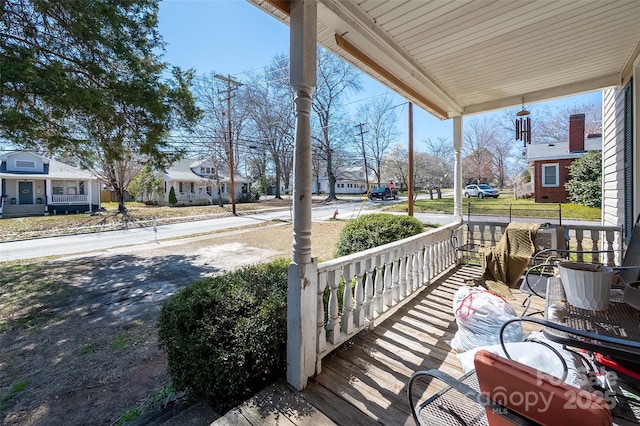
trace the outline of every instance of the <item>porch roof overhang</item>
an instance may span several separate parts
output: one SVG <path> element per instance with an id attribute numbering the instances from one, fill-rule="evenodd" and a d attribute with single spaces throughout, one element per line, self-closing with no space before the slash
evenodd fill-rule
<path id="1" fill-rule="evenodd" d="M 0 178 L 7 179 L 23 180 L 27 179 L 32 180 L 82 180 L 97 181 L 98 178 L 88 173 L 85 174 L 81 173 L 68 173 L 64 172 L 58 173 L 55 172 L 47 174 L 29 173 L 17 173 L 5 172 L 0 174 Z"/>
<path id="2" fill-rule="evenodd" d="M 640 52 L 640 1 L 630 0 L 568 1 L 544 0 L 511 1 L 507 0 L 487 1 L 460 0 L 406 1 L 364 0 L 360 1 L 318 0 L 318 42 L 366 73 L 437 117 L 442 119 L 483 112 L 597 90 L 625 83 L 631 77 L 633 64 Z M 289 0 L 247 0 L 285 23 L 289 22 Z"/>

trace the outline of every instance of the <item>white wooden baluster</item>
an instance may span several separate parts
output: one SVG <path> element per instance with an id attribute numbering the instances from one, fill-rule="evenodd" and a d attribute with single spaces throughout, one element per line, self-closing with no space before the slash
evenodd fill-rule
<path id="1" fill-rule="evenodd" d="M 383 312 L 383 297 L 384 283 L 383 279 L 384 269 L 384 263 L 380 264 L 376 262 L 375 277 L 375 284 L 374 305 L 374 309 L 375 313 L 380 314 Z"/>
<path id="2" fill-rule="evenodd" d="M 326 281 L 327 277 L 326 273 L 319 273 L 318 278 L 317 307 L 316 351 L 318 353 L 322 353 L 326 348 L 327 333 L 325 329 L 325 310 L 323 296 L 327 285 Z M 316 362 L 316 374 L 321 374 L 321 357 L 318 356 Z"/>
<path id="3" fill-rule="evenodd" d="M 407 283 L 406 276 L 406 256 L 402 256 L 394 266 L 397 267 L 397 273 L 399 285 L 399 290 L 400 288 L 399 294 L 406 295 L 410 293 L 410 283 Z M 399 300 L 401 299 L 399 295 Z"/>
<path id="4" fill-rule="evenodd" d="M 401 297 L 401 295 L 406 284 L 401 279 L 399 272 L 401 270 L 401 266 L 402 258 L 398 261 L 394 262 L 393 266 L 392 275 L 392 297 L 394 305 Z M 400 267 L 397 266 L 400 265 Z"/>
<path id="5" fill-rule="evenodd" d="M 409 292 L 412 294 L 415 292 L 416 286 L 412 279 L 413 274 L 412 273 L 412 265 L 411 254 L 407 254 L 409 255 L 404 256 L 403 261 L 404 259 L 404 265 L 402 271 L 401 269 L 401 274 L 406 283 Z"/>
<path id="6" fill-rule="evenodd" d="M 592 229 L 591 228 L 590 233 L 592 242 L 592 246 L 591 250 L 596 251 L 600 250 L 599 249 L 599 243 L 600 235 L 599 231 Z M 599 253 L 594 253 L 592 256 L 591 263 L 600 263 L 600 257 L 601 257 L 605 258 Z"/>
<path id="7" fill-rule="evenodd" d="M 418 266 L 417 265 L 418 271 L 418 275 L 419 285 L 421 286 L 425 284 L 424 265 L 424 246 L 421 246 L 420 249 L 417 254 Z"/>
<path id="8" fill-rule="evenodd" d="M 366 272 L 365 291 L 364 310 L 366 319 L 372 319 L 374 310 L 374 279 L 373 281 L 374 271 L 375 267 L 372 267 L 372 259 L 366 259 Z"/>
<path id="9" fill-rule="evenodd" d="M 356 327 L 362 327 L 365 322 L 364 295 L 364 273 L 362 261 L 360 261 L 355 264 L 355 274 L 356 278 L 355 295 L 354 320 Z"/>
<path id="10" fill-rule="evenodd" d="M 424 275 L 423 280 L 425 285 L 429 285 L 430 284 L 431 274 L 431 246 L 430 244 L 425 247 L 424 254 L 423 269 L 424 267 Z"/>
<path id="11" fill-rule="evenodd" d="M 392 291 L 391 287 L 392 283 L 392 266 L 393 266 L 390 253 L 387 253 L 386 260 L 384 270 L 384 289 L 383 293 L 384 299 L 384 304 L 387 308 L 392 306 Z"/>
<path id="12" fill-rule="evenodd" d="M 338 320 L 339 315 L 338 296 L 339 274 L 338 277 L 335 270 L 330 270 L 327 274 L 328 283 L 330 290 L 329 300 L 327 328 L 329 339 L 331 343 L 335 343 L 339 341 L 340 333 L 340 324 Z"/>
<path id="13" fill-rule="evenodd" d="M 606 263 L 609 267 L 615 265 L 614 251 L 614 231 L 610 230 L 605 231 L 606 249 L 607 250 L 606 257 Z"/>
<path id="14" fill-rule="evenodd" d="M 412 277 L 413 287 L 415 290 L 419 289 L 422 283 L 420 282 L 419 277 L 419 260 L 418 262 L 419 254 L 414 252 L 411 256 L 412 262 Z"/>
<path id="15" fill-rule="evenodd" d="M 345 265 L 343 268 L 343 275 L 345 286 L 344 285 L 343 302 L 343 309 L 341 319 L 341 330 L 347 335 L 353 334 L 353 304 L 352 281 L 353 275 L 351 272 L 351 265 Z"/>
<path id="16" fill-rule="evenodd" d="M 582 251 L 584 250 L 583 245 L 583 229 L 579 228 L 575 230 L 576 240 L 576 250 L 578 251 Z M 580 262 L 584 262 L 584 257 L 583 253 L 577 253 L 577 261 Z"/>

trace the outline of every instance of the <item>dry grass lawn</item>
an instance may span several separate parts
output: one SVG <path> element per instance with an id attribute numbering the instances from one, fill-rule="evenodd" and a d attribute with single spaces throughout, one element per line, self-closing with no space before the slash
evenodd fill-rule
<path id="1" fill-rule="evenodd" d="M 156 323 L 158 308 L 169 295 L 199 278 L 219 273 L 245 262 L 267 261 L 276 257 L 290 258 L 292 249 L 292 225 L 272 222 L 265 226 L 189 239 L 172 241 L 153 249 L 138 249 L 112 254 L 0 264 L 0 424 L 23 425 L 50 424 L 81 424 L 112 425 L 136 410 L 143 411 L 170 388 L 165 356 L 158 348 Z M 332 260 L 336 241 L 345 221 L 313 223 L 312 238 L 312 253 L 321 260 Z"/>
<path id="2" fill-rule="evenodd" d="M 215 239 L 216 243 L 223 244 L 236 242 L 244 244 L 248 246 L 272 250 L 276 251 L 286 257 L 291 257 L 293 237 L 291 224 L 285 224 L 281 226 L 255 228 L 254 230 L 236 235 L 221 237 Z M 340 220 L 323 222 L 314 222 L 312 225 L 312 235 L 311 239 L 312 249 L 312 254 L 318 258 L 319 262 L 330 260 L 334 258 L 335 248 L 338 238 L 340 232 L 347 222 Z"/>

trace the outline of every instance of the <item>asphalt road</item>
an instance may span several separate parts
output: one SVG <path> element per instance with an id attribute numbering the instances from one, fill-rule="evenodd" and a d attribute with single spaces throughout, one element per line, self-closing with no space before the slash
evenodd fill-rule
<path id="1" fill-rule="evenodd" d="M 87 253 L 123 247 L 143 246 L 149 244 L 160 244 L 169 240 L 254 225 L 274 220 L 292 221 L 293 211 L 285 208 L 281 210 L 247 214 L 192 222 L 178 223 L 146 228 L 134 228 L 127 230 L 110 231 L 98 233 L 53 237 L 0 243 L 0 262 Z M 364 203 L 355 200 L 329 203 L 312 208 L 312 221 L 321 221 L 331 219 L 336 211 L 339 219 L 352 219 L 361 214 L 379 212 L 379 206 L 401 201 L 368 201 Z M 416 213 L 415 217 L 424 222 L 443 224 L 449 223 L 454 220 L 452 214 Z M 509 220 L 502 217 L 491 217 L 483 216 L 474 219 L 483 221 L 504 222 Z M 524 222 L 539 222 L 539 219 L 517 219 Z M 580 221 L 563 221 L 563 223 L 585 223 Z"/>
<path id="2" fill-rule="evenodd" d="M 168 240 L 258 224 L 274 220 L 292 221 L 293 211 L 285 208 L 281 210 L 258 213 L 244 214 L 240 216 L 225 217 L 200 221 L 162 225 L 146 228 L 136 228 L 96 233 L 35 239 L 0 243 L 0 262 L 48 257 L 53 256 L 75 255 L 83 253 L 89 253 L 121 247 L 142 246 L 153 243 L 161 243 Z M 312 211 L 312 221 L 322 221 L 331 218 L 337 209 L 337 218 L 348 219 L 355 218 L 360 214 L 377 212 L 380 205 L 387 205 L 394 201 L 368 201 L 364 204 L 359 201 L 342 201 L 314 207 Z M 452 215 L 429 215 L 428 221 L 439 223 L 449 223 L 452 219 Z"/>

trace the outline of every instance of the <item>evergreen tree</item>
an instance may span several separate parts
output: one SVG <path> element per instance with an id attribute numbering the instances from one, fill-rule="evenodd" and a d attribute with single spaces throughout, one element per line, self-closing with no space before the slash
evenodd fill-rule
<path id="1" fill-rule="evenodd" d="M 124 211 L 124 191 L 144 162 L 154 163 L 161 168 L 176 159 L 181 153 L 170 147 L 166 138 L 172 126 L 187 126 L 199 117 L 189 89 L 192 73 L 173 68 L 170 82 L 164 78 L 167 65 L 160 60 L 163 44 L 157 29 L 158 2 L 154 0 L 59 0 L 54 2 L 39 0 L 0 0 L 0 137 L 14 142 L 17 146 L 51 154 L 62 153 L 75 157 L 82 166 L 92 170 L 118 193 L 120 210 Z"/>
<path id="2" fill-rule="evenodd" d="M 177 198 L 175 192 L 175 190 L 173 186 L 171 186 L 169 193 L 169 204 L 170 206 L 174 206 L 177 205 Z"/>
<path id="3" fill-rule="evenodd" d="M 569 167 L 571 178 L 565 185 L 570 194 L 570 198 L 572 202 L 586 206 L 600 208 L 602 201 L 602 155 L 601 151 L 589 151 L 589 152 L 572 162 Z"/>

